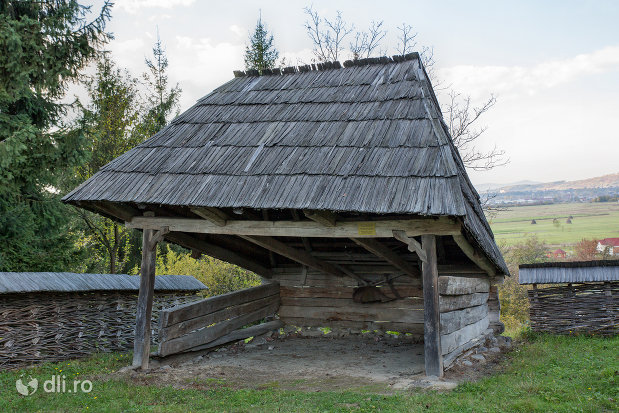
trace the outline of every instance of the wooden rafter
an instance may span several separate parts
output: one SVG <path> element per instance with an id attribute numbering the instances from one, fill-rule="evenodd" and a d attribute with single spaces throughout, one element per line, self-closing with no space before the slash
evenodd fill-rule
<path id="1" fill-rule="evenodd" d="M 373 254 L 383 259 L 410 276 L 417 277 L 421 275 L 420 271 L 395 252 L 383 244 L 376 240 L 372 239 L 351 238 L 351 240 Z"/>
<path id="2" fill-rule="evenodd" d="M 358 279 L 357 275 L 352 275 L 348 271 L 344 271 L 334 265 L 319 259 L 304 251 L 290 247 L 282 242 L 270 237 L 258 236 L 245 236 L 241 235 L 240 237 L 264 248 L 286 257 L 292 260 L 325 273 L 339 277 L 352 276 Z"/>
<path id="3" fill-rule="evenodd" d="M 229 216 L 222 211 L 216 208 L 198 207 L 193 209 L 192 207 L 191 212 L 219 226 L 225 226 Z"/>
<path id="4" fill-rule="evenodd" d="M 259 275 L 269 279 L 272 275 L 271 270 L 250 258 L 217 245 L 199 239 L 189 234 L 173 232 L 166 235 L 167 239 L 172 242 L 200 252 L 221 260 L 235 264 L 254 272 Z"/>
<path id="5" fill-rule="evenodd" d="M 469 242 L 463 234 L 457 234 L 452 236 L 456 243 L 468 258 L 487 273 L 488 275 L 492 277 L 496 276 L 496 270 L 494 265 L 481 253 L 476 250 Z"/>
<path id="6" fill-rule="evenodd" d="M 330 238 L 381 238 L 393 237 L 393 230 L 404 230 L 408 236 L 414 236 L 426 234 L 445 235 L 460 234 L 460 224 L 448 217 L 432 218 L 421 218 L 402 220 L 337 222 L 334 227 L 327 227 L 317 222 L 311 221 L 284 221 L 228 220 L 224 227 L 203 219 L 135 216 L 125 225 L 129 228 L 158 229 L 168 226 L 174 232 L 221 234 L 253 236 L 325 237 Z"/>
<path id="7" fill-rule="evenodd" d="M 327 227 L 335 227 L 336 225 L 337 219 L 336 215 L 330 212 L 326 211 L 318 211 L 304 210 L 304 215 L 308 218 L 318 223 Z"/>

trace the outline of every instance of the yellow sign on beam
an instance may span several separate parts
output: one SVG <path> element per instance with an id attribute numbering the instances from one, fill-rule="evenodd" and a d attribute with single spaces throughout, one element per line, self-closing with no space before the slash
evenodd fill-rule
<path id="1" fill-rule="evenodd" d="M 363 236 L 372 236 L 376 235 L 376 226 L 374 222 L 362 222 L 358 224 L 358 235 Z"/>

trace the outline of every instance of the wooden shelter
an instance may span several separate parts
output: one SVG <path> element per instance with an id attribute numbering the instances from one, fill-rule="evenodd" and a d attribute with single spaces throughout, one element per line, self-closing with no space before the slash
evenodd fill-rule
<path id="1" fill-rule="evenodd" d="M 235 78 L 210 93 L 151 138 L 111 162 L 65 197 L 64 201 L 128 223 L 127 227 L 144 229 L 141 300 L 134 363 L 148 366 L 143 333 L 148 319 L 155 244 L 163 239 L 252 270 L 267 280 L 279 283 L 280 306 L 276 310 L 283 322 L 301 326 L 316 325 L 395 330 L 419 334 L 424 341 L 427 375 L 443 375 L 443 358 L 451 359 L 485 332 L 489 325 L 488 302 L 490 284 L 499 282 L 508 271 L 485 218 L 479 200 L 443 120 L 433 89 L 417 53 L 388 57 L 329 63 L 262 71 L 235 72 Z"/>
<path id="2" fill-rule="evenodd" d="M 533 288 L 528 291 L 531 326 L 532 330 L 563 334 L 576 334 L 615 335 L 619 334 L 619 260 L 600 260 L 592 261 L 555 262 L 519 265 L 519 284 L 532 284 Z"/>

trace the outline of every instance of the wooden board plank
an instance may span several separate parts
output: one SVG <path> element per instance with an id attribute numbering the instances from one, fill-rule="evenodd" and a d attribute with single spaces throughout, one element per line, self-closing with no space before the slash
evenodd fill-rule
<path id="1" fill-rule="evenodd" d="M 421 309 L 423 305 L 423 300 L 421 297 L 415 298 L 406 298 L 380 303 L 363 304 L 354 302 L 351 298 L 318 298 L 314 297 L 310 298 L 306 297 L 302 298 L 285 297 L 281 299 L 281 306 L 310 307 L 348 308 L 361 309 L 368 308 L 368 306 L 374 305 L 378 308 L 392 309 L 403 308 Z"/>
<path id="2" fill-rule="evenodd" d="M 449 217 L 429 218 L 417 218 L 406 220 L 390 220 L 338 222 L 332 227 L 327 227 L 315 221 L 268 221 L 228 220 L 225 226 L 221 226 L 203 219 L 160 217 L 144 217 L 138 216 L 125 223 L 128 228 L 149 229 L 157 229 L 167 226 L 172 231 L 178 232 L 258 236 L 322 237 L 333 238 L 393 238 L 393 229 L 406 231 L 408 236 L 416 236 L 424 234 L 449 235 L 460 234 L 461 225 L 455 220 Z M 370 225 L 375 229 L 374 233 L 368 233 L 361 230 Z"/>
<path id="3" fill-rule="evenodd" d="M 185 351 L 198 351 L 216 347 L 222 345 L 235 341 L 242 340 L 247 338 L 261 335 L 271 331 L 277 330 L 285 325 L 281 320 L 274 320 L 272 321 L 236 330 L 217 339 L 205 345 L 194 347 Z"/>
<path id="4" fill-rule="evenodd" d="M 458 310 L 459 309 L 481 305 L 488 301 L 488 293 L 472 293 L 474 294 L 454 295 L 439 295 L 439 304 L 441 313 Z"/>
<path id="5" fill-rule="evenodd" d="M 441 337 L 441 347 L 443 355 L 450 353 L 466 343 L 483 334 L 489 326 L 489 317 L 487 316 L 475 323 L 470 324 L 461 329 L 455 331 L 449 334 L 443 335 Z"/>
<path id="6" fill-rule="evenodd" d="M 309 318 L 322 319 L 326 321 L 336 321 L 340 320 L 357 321 L 377 321 L 411 323 L 419 323 L 423 322 L 423 307 L 420 303 L 416 308 L 411 308 L 412 306 L 405 308 L 379 308 L 380 304 L 367 304 L 365 308 L 340 308 L 318 307 L 294 306 L 280 306 L 279 311 L 280 317 Z"/>
<path id="7" fill-rule="evenodd" d="M 441 328 L 441 334 L 444 335 L 449 334 L 466 326 L 467 325 L 472 324 L 488 316 L 488 304 L 483 304 L 478 306 L 465 308 L 463 309 L 449 312 L 441 313 L 441 318 L 440 322 Z"/>
<path id="8" fill-rule="evenodd" d="M 298 287 L 280 286 L 280 295 L 282 298 L 287 297 L 296 297 L 301 298 L 305 297 L 344 298 L 352 298 L 353 288 L 345 287 L 335 287 L 331 288 L 321 287 Z M 402 297 L 422 297 L 422 289 L 418 287 L 397 286 L 396 289 Z M 379 287 L 387 296 L 392 297 L 393 295 L 390 288 L 385 286 Z"/>
<path id="9" fill-rule="evenodd" d="M 276 303 L 255 311 L 214 325 L 214 326 L 199 330 L 181 337 L 160 343 L 159 348 L 159 354 L 162 356 L 178 353 L 201 345 L 209 343 L 243 326 L 256 321 L 273 314 L 278 309 L 278 303 Z"/>
<path id="10" fill-rule="evenodd" d="M 409 323 L 387 322 L 368 321 L 332 320 L 316 319 L 301 317 L 281 317 L 280 319 L 287 325 L 299 327 L 320 327 L 343 328 L 347 328 L 359 330 L 365 330 L 394 331 L 402 333 L 410 333 L 416 335 L 420 340 L 423 339 L 423 323 Z"/>
<path id="11" fill-rule="evenodd" d="M 274 295 L 279 293 L 279 283 L 269 283 L 254 287 L 224 294 L 193 303 L 186 304 L 167 309 L 161 311 L 160 316 L 160 326 L 163 328 L 183 321 L 202 316 L 232 306 Z"/>
<path id="12" fill-rule="evenodd" d="M 197 329 L 251 312 L 255 311 L 266 306 L 279 302 L 279 294 L 275 294 L 264 298 L 236 305 L 205 315 L 189 319 L 160 329 L 159 332 L 160 341 L 164 341 L 173 339 L 189 333 Z"/>
<path id="13" fill-rule="evenodd" d="M 228 219 L 228 216 L 222 211 L 216 208 L 210 208 L 201 207 L 197 208 L 191 208 L 191 212 L 201 217 L 210 221 L 219 226 L 225 226 Z"/>
<path id="14" fill-rule="evenodd" d="M 426 376 L 443 377 L 443 368 L 440 333 L 440 314 L 439 301 L 438 274 L 436 250 L 436 237 L 433 235 L 422 235 L 422 241 L 423 253 L 426 258 L 422 263 L 423 295 L 424 321 L 424 348 L 425 368 Z"/>
<path id="15" fill-rule="evenodd" d="M 450 276 L 441 276 L 438 281 L 439 291 L 440 295 L 457 295 L 477 293 L 485 293 L 489 292 L 490 283 L 488 277 L 472 277 Z"/>

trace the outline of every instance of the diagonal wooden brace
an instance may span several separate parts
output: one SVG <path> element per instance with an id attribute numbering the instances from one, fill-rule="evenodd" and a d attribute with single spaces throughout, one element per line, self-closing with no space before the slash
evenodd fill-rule
<path id="1" fill-rule="evenodd" d="M 394 238 L 408 245 L 409 251 L 416 253 L 422 262 L 427 262 L 427 256 L 420 243 L 413 238 L 407 236 L 406 232 L 401 230 L 394 230 L 392 231 Z"/>

